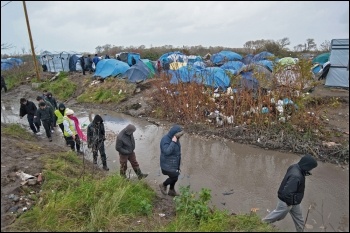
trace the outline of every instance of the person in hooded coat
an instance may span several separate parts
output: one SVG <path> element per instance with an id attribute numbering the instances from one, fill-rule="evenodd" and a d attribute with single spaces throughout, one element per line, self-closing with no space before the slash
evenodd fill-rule
<path id="1" fill-rule="evenodd" d="M 58 110 L 57 108 L 54 112 L 55 116 L 55 121 L 56 123 L 60 128 L 62 132 L 67 146 L 70 145 L 67 140 L 66 136 L 64 134 L 64 128 L 63 121 L 63 117 L 66 116 L 66 111 L 67 109 L 63 103 L 60 103 L 58 106 Z"/>
<path id="2" fill-rule="evenodd" d="M 164 182 L 159 185 L 161 191 L 164 195 L 168 194 L 170 196 L 176 196 L 180 195 L 175 191 L 175 185 L 178 180 L 180 174 L 181 152 L 181 145 L 179 140 L 183 133 L 182 128 L 178 125 L 174 125 L 167 134 L 163 136 L 160 142 L 160 152 L 161 150 L 160 159 L 160 165 L 163 175 L 167 175 L 168 177 Z M 167 187 L 169 184 L 169 190 L 167 194 Z"/>
<path id="3" fill-rule="evenodd" d="M 278 191 L 278 201 L 276 209 L 269 213 L 266 217 L 262 219 L 264 222 L 271 223 L 284 219 L 288 213 L 290 213 L 296 228 L 297 232 L 302 232 L 304 229 L 304 225 L 305 225 L 300 205 L 304 196 L 305 186 L 305 176 L 311 175 L 310 171 L 317 166 L 317 162 L 313 156 L 309 155 L 306 155 L 301 158 L 299 162 L 290 166 L 287 171 L 282 181 Z"/>
<path id="4" fill-rule="evenodd" d="M 135 142 L 133 134 L 136 130 L 135 126 L 131 124 L 128 124 L 118 135 L 116 141 L 116 149 L 119 153 L 120 163 L 120 175 L 125 178 L 126 178 L 127 163 L 128 160 L 130 162 L 133 169 L 138 177 L 138 179 L 146 178 L 149 174 L 143 174 L 136 159 L 136 156 L 134 151 L 135 149 Z"/>
<path id="5" fill-rule="evenodd" d="M 105 150 L 104 141 L 106 140 L 105 133 L 105 129 L 102 117 L 99 115 L 95 115 L 95 116 L 92 122 L 88 125 L 87 132 L 87 136 L 88 148 L 92 148 L 93 156 L 93 163 L 97 165 L 97 161 L 98 151 L 100 152 L 101 160 L 103 165 L 103 169 L 107 171 L 110 169 L 107 166 L 107 162 Z"/>

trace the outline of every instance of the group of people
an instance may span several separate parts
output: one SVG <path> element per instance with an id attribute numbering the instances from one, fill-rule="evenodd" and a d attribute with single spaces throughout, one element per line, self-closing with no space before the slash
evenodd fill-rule
<path id="1" fill-rule="evenodd" d="M 97 53 L 96 53 L 92 59 L 90 53 L 86 58 L 83 54 L 79 59 L 79 61 L 82 69 L 83 75 L 85 75 L 85 71 L 89 71 L 90 73 L 90 74 L 94 72 L 96 68 L 99 61 L 101 60 Z M 109 55 L 107 53 L 104 58 L 105 59 L 110 59 Z M 93 63 L 95 68 L 94 70 L 93 65 Z"/>
<path id="2" fill-rule="evenodd" d="M 24 98 L 21 98 L 20 118 L 27 115 L 30 128 L 36 135 L 40 130 L 39 122 L 36 118 L 40 120 L 50 141 L 52 141 L 50 127 L 57 124 L 62 131 L 66 142 L 71 148 L 80 152 L 81 139 L 87 141 L 88 147 L 92 149 L 93 155 L 93 163 L 97 164 L 98 151 L 100 153 L 103 169 L 108 171 L 104 142 L 106 138 L 104 122 L 100 115 L 95 115 L 94 119 L 87 127 L 87 137 L 81 132 L 78 119 L 74 115 L 74 111 L 65 107 L 64 103 L 57 104 L 49 91 L 42 96 L 37 97 L 39 104 L 39 110 L 34 103 Z M 304 197 L 305 185 L 305 177 L 312 174 L 309 172 L 317 166 L 317 162 L 313 156 L 307 154 L 301 158 L 299 162 L 290 166 L 287 171 L 282 181 L 278 190 L 278 202 L 276 208 L 261 220 L 270 224 L 271 223 L 284 219 L 287 214 L 290 213 L 294 222 L 297 232 L 303 231 L 305 225 L 300 205 Z M 176 196 L 180 195 L 174 189 L 181 171 L 180 167 L 181 161 L 181 146 L 180 139 L 184 133 L 183 128 L 178 125 L 174 125 L 167 134 L 163 136 L 160 142 L 160 167 L 163 175 L 168 176 L 166 180 L 158 185 L 163 195 Z M 140 166 L 136 158 L 135 149 L 135 140 L 133 135 L 136 130 L 134 125 L 130 124 L 120 131 L 116 138 L 115 150 L 119 152 L 120 175 L 126 179 L 127 163 L 129 161 L 139 180 L 145 178 L 149 175 L 142 173 Z"/>

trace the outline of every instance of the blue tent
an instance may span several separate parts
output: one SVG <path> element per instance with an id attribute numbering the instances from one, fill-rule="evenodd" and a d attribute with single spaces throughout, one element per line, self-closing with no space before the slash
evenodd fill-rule
<path id="1" fill-rule="evenodd" d="M 130 67 L 127 63 L 114 59 L 103 59 L 98 62 L 94 76 L 97 76 L 102 78 L 106 78 L 110 76 L 114 77 L 121 74 L 124 74 Z"/>
<path id="2" fill-rule="evenodd" d="M 263 66 L 268 69 L 269 69 L 269 71 L 273 72 L 273 62 L 269 60 L 260 60 L 253 63 L 255 63 Z"/>
<path id="3" fill-rule="evenodd" d="M 243 67 L 241 66 L 245 66 L 243 65 L 245 64 L 240 61 L 230 61 L 228 62 L 227 62 L 220 67 L 223 69 L 233 69 L 238 71 L 239 70 Z"/>
<path id="4" fill-rule="evenodd" d="M 141 60 L 140 59 L 136 61 L 136 64 L 131 67 L 127 70 L 125 72 L 123 75 L 123 77 L 127 77 L 128 81 L 131 82 L 135 83 L 138 82 L 143 81 L 146 79 L 151 77 L 151 73 L 149 69 L 145 63 Z"/>
<path id="5" fill-rule="evenodd" d="M 171 62 L 168 57 L 169 56 L 174 54 L 180 56 L 184 56 L 184 54 L 178 51 L 174 51 L 176 52 L 169 52 L 162 55 L 161 56 L 158 60 L 160 61 L 162 66 L 163 66 L 163 63 L 169 63 Z"/>
<path id="6" fill-rule="evenodd" d="M 267 60 L 269 56 L 270 57 L 275 55 L 269 52 L 265 51 L 263 52 L 262 52 L 258 54 L 255 55 L 252 59 L 253 62 L 256 62 L 262 60 Z"/>
<path id="7" fill-rule="evenodd" d="M 1 70 L 9 70 L 15 67 L 22 65 L 23 63 L 22 59 L 18 58 L 8 58 L 6 59 L 1 59 Z"/>
<path id="8" fill-rule="evenodd" d="M 69 70 L 72 71 L 82 71 L 82 69 L 79 58 L 83 55 L 73 54 L 69 59 Z"/>
<path id="9" fill-rule="evenodd" d="M 240 83 L 240 87 L 244 89 L 252 90 L 256 91 L 257 89 L 258 91 L 259 83 L 257 79 L 253 77 L 253 72 L 249 71 L 250 72 L 242 72 L 240 73 L 241 77 Z"/>
<path id="10" fill-rule="evenodd" d="M 254 56 L 255 55 L 249 54 L 247 54 L 242 60 L 242 62 L 246 65 L 251 63 Z"/>
<path id="11" fill-rule="evenodd" d="M 222 64 L 228 61 L 233 61 L 242 60 L 242 56 L 237 53 L 230 51 L 222 51 L 218 53 L 212 55 L 210 59 L 213 64 L 218 65 Z"/>
<path id="12" fill-rule="evenodd" d="M 222 90 L 226 90 L 227 86 L 228 88 L 230 84 L 230 79 L 229 77 L 224 70 L 218 67 L 208 67 L 204 69 L 203 69 L 196 73 L 196 82 L 201 83 L 202 83 L 207 86 L 210 86 L 216 88 L 221 88 Z"/>
<path id="13" fill-rule="evenodd" d="M 181 82 L 184 83 L 186 83 L 194 81 L 193 79 L 198 69 L 194 67 L 188 66 L 183 66 L 176 70 L 169 70 L 169 74 L 171 75 L 170 83 L 173 84 L 177 84 Z"/>

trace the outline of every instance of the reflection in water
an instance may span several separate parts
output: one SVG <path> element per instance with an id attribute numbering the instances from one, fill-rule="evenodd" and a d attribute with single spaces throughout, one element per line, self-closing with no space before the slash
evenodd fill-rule
<path id="1" fill-rule="evenodd" d="M 299 161 L 300 157 L 294 154 L 267 150 L 237 143 L 222 139 L 204 139 L 198 136 L 185 134 L 181 139 L 182 153 L 181 175 L 175 188 L 190 185 L 192 191 L 199 191 L 203 188 L 211 189 L 212 199 L 211 204 L 234 213 L 248 213 L 251 208 L 259 208 L 258 214 L 263 217 L 267 214 L 267 210 L 273 210 L 277 202 L 277 191 L 281 181 L 285 174 L 286 170 L 291 164 Z M 322 231 L 321 227 L 324 223 L 329 231 L 331 223 L 335 230 L 349 231 L 349 171 L 330 164 L 319 163 L 318 167 L 313 171 L 313 175 L 306 178 L 306 188 L 305 195 L 302 205 L 302 210 L 305 217 L 310 204 L 314 207 L 309 214 L 307 223 L 314 228 L 307 227 L 306 231 Z M 119 157 L 115 147 L 115 137 L 126 125 L 132 123 L 137 128 L 134 134 L 136 145 L 135 153 L 144 173 L 149 173 L 147 180 L 151 182 L 162 182 L 165 177 L 161 174 L 159 164 L 160 149 L 159 144 L 162 136 L 167 133 L 169 129 L 155 126 L 143 120 L 114 112 L 104 111 L 79 112 L 75 110 L 81 124 L 87 126 L 92 120 L 95 113 L 101 114 L 105 122 L 106 131 L 112 133 L 106 142 L 106 151 L 108 164 L 111 173 L 119 172 Z M 274 224 L 285 231 L 296 231 L 290 215 L 283 220 Z M 16 114 L 12 114 L 6 110 L 8 119 L 16 119 Z M 86 151 L 86 158 L 92 160 L 91 152 Z M 322 223 L 322 216 L 326 222 Z M 2 122 L 4 115 L 2 110 Z"/>

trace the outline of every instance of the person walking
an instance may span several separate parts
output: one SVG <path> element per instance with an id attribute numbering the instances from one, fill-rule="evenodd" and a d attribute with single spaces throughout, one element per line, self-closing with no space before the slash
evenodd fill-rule
<path id="1" fill-rule="evenodd" d="M 76 150 L 78 154 L 84 153 L 80 150 L 81 146 L 81 142 L 80 137 L 82 137 L 82 140 L 86 139 L 79 126 L 79 122 L 77 118 L 73 115 L 74 111 L 70 109 L 69 109 L 67 110 L 66 111 L 66 116 L 63 117 L 64 133 L 64 134 L 67 139 L 67 140 L 71 147 L 72 151 Z"/>
<path id="2" fill-rule="evenodd" d="M 66 136 L 64 134 L 64 128 L 63 121 L 63 117 L 66 116 L 66 111 L 67 109 L 63 103 L 60 103 L 58 106 L 58 110 L 57 108 L 54 112 L 55 116 L 55 121 L 56 123 L 60 128 L 64 137 L 65 141 L 67 146 L 70 145 L 67 140 Z"/>
<path id="3" fill-rule="evenodd" d="M 39 105 L 40 103 L 45 102 L 46 104 L 52 112 L 53 117 L 54 116 L 54 112 L 55 108 L 54 107 L 48 99 L 41 96 L 37 96 L 36 100 L 38 101 L 38 106 L 40 109 Z M 51 124 L 50 127 L 51 133 L 54 133 L 54 125 L 55 121 L 54 123 L 55 118 L 52 118 Z M 37 119 L 38 118 L 35 118 L 35 122 Z"/>
<path id="4" fill-rule="evenodd" d="M 180 174 L 181 152 L 181 145 L 179 139 L 184 133 L 182 129 L 179 125 L 174 125 L 167 134 L 163 136 L 160 142 L 160 152 L 161 150 L 160 159 L 160 164 L 161 170 L 163 175 L 167 175 L 168 177 L 164 182 L 159 185 L 161 191 L 164 195 L 168 194 L 170 196 L 176 196 L 180 195 L 175 191 L 175 185 L 178 180 Z M 169 184 L 169 190 L 167 194 L 167 187 Z"/>
<path id="5" fill-rule="evenodd" d="M 120 175 L 125 178 L 126 178 L 127 163 L 128 160 L 130 162 L 133 169 L 138 177 L 139 180 L 148 176 L 148 174 L 143 174 L 136 159 L 136 156 L 134 151 L 135 149 L 135 142 L 133 134 L 136 130 L 135 126 L 131 124 L 128 124 L 118 135 L 116 141 L 116 149 L 119 153 L 120 165 Z"/>
<path id="6" fill-rule="evenodd" d="M 107 171 L 110 169 L 107 166 L 107 160 L 105 150 L 104 141 L 106 140 L 105 133 L 105 129 L 102 117 L 99 115 L 95 115 L 94 119 L 93 120 L 88 126 L 87 130 L 87 134 L 88 148 L 92 148 L 93 156 L 93 163 L 97 165 L 97 161 L 98 151 L 100 152 L 101 160 L 103 165 L 103 169 Z"/>
<path id="7" fill-rule="evenodd" d="M 290 166 L 289 167 L 282 181 L 278 190 L 278 202 L 275 210 L 271 212 L 265 217 L 261 220 L 265 222 L 272 223 L 284 219 L 289 212 L 291 215 L 296 228 L 297 232 L 302 232 L 304 229 L 304 225 L 305 225 L 300 205 L 304 196 L 305 186 L 305 176 L 311 175 L 310 171 L 317 167 L 317 162 L 313 156 L 309 155 L 306 155 L 301 158 L 299 162 Z"/>
<path id="8" fill-rule="evenodd" d="M 5 93 L 7 92 L 7 88 L 5 80 L 5 78 L 2 74 L 1 77 L 1 90 L 4 89 Z"/>
<path id="9" fill-rule="evenodd" d="M 35 118 L 39 118 L 36 120 L 41 121 L 46 133 L 46 135 L 50 142 L 52 141 L 51 128 L 51 122 L 52 122 L 54 117 L 53 112 L 50 108 L 51 107 L 47 106 L 45 102 L 40 102 L 39 104 L 39 108 L 37 111 L 36 116 L 33 117 Z"/>
<path id="10" fill-rule="evenodd" d="M 85 59 L 83 54 L 79 59 L 83 74 L 84 76 L 85 74 L 85 69 L 86 71 L 85 64 Z"/>
<path id="11" fill-rule="evenodd" d="M 30 101 L 25 98 L 21 98 L 20 101 L 20 110 L 19 115 L 21 120 L 25 115 L 27 115 L 27 119 L 31 130 L 32 130 L 34 134 L 40 135 L 40 125 L 38 122 L 34 122 L 34 116 L 36 115 L 37 109 L 36 105 L 31 101 Z"/>

